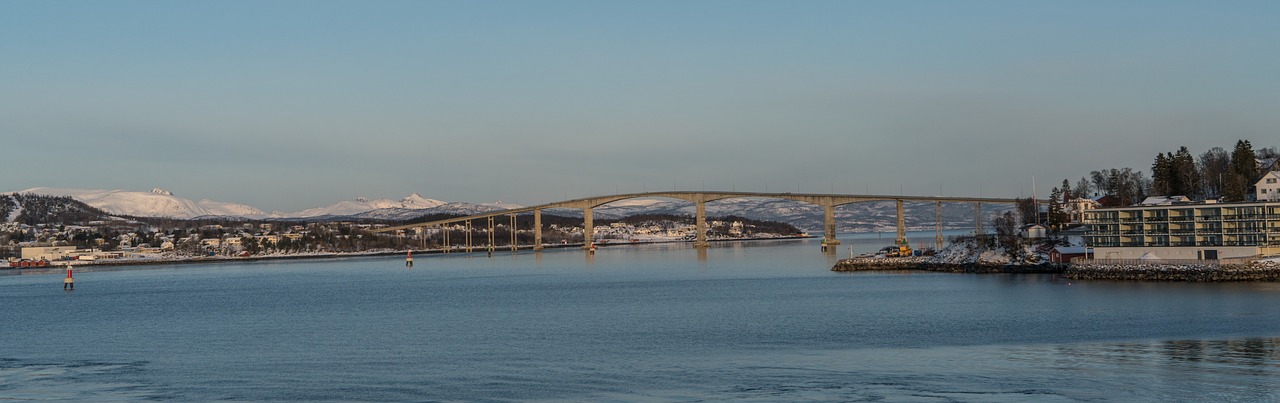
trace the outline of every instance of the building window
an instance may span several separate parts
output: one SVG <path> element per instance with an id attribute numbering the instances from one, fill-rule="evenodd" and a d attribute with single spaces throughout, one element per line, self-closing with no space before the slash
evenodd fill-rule
<path id="1" fill-rule="evenodd" d="M 1271 184 L 1277 183 L 1277 179 L 1275 178 L 1267 178 L 1266 183 Z"/>

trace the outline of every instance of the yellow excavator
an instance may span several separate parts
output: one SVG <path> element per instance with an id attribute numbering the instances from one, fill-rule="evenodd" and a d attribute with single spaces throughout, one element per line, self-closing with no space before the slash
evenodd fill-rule
<path id="1" fill-rule="evenodd" d="M 909 245 L 909 241 L 904 239 L 897 243 L 897 256 L 902 257 L 907 257 L 912 256 L 913 251 Z"/>
<path id="2" fill-rule="evenodd" d="M 879 253 L 883 254 L 886 257 L 905 257 L 912 256 L 912 250 L 906 240 L 896 243 L 896 246 L 890 246 L 881 249 Z"/>

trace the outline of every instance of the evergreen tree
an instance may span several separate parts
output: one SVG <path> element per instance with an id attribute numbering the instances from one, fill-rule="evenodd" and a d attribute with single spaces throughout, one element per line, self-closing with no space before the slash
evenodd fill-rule
<path id="1" fill-rule="evenodd" d="M 1230 202 L 1247 201 L 1252 194 L 1251 187 L 1253 179 L 1256 174 L 1256 167 L 1255 154 L 1248 140 L 1238 140 L 1235 149 L 1231 155 L 1230 169 L 1227 176 L 1224 180 L 1223 199 Z"/>
<path id="2" fill-rule="evenodd" d="M 1063 222 L 1063 212 L 1061 200 L 1061 190 L 1055 186 L 1051 192 L 1048 209 L 1047 225 L 1049 228 L 1056 229 L 1060 227 Z"/>
<path id="3" fill-rule="evenodd" d="M 1171 168 L 1169 159 L 1162 153 L 1158 153 L 1152 166 L 1152 187 L 1151 191 L 1153 195 L 1169 195 L 1173 186 L 1172 181 Z"/>
<path id="4" fill-rule="evenodd" d="M 1200 174 L 1194 159 L 1186 146 L 1184 146 L 1179 149 L 1170 162 L 1171 173 L 1177 188 L 1171 188 L 1172 195 L 1184 195 L 1189 197 L 1198 198 L 1202 195 L 1200 194 L 1201 184 Z"/>
<path id="5" fill-rule="evenodd" d="M 1075 197 L 1070 186 L 1069 180 L 1064 179 L 1061 186 L 1062 194 L 1062 200 L 1064 203 L 1068 202 Z"/>

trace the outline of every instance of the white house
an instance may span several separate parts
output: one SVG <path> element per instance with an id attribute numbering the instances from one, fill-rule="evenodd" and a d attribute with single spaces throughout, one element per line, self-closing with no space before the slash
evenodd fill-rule
<path id="1" fill-rule="evenodd" d="M 1095 209 L 1100 207 L 1100 204 L 1096 200 L 1088 198 L 1077 198 L 1075 199 L 1071 199 L 1067 204 L 1067 209 L 1070 215 L 1070 221 L 1078 223 L 1083 221 L 1083 215 L 1085 211 Z"/>
<path id="2" fill-rule="evenodd" d="M 1047 228 L 1038 224 L 1029 224 L 1021 227 L 1020 230 L 1020 235 L 1026 239 L 1037 239 L 1044 238 L 1046 235 Z"/>
<path id="3" fill-rule="evenodd" d="M 1257 201 L 1275 201 L 1280 200 L 1280 177 L 1280 172 L 1274 171 L 1270 171 L 1265 174 L 1256 182 L 1255 186 L 1257 190 Z"/>

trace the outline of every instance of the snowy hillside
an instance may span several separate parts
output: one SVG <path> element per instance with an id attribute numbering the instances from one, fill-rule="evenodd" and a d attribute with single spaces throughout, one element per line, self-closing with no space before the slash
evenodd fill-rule
<path id="1" fill-rule="evenodd" d="M 58 196 L 69 196 L 88 205 L 114 215 L 122 215 L 152 217 L 169 217 L 185 219 L 201 216 L 220 215 L 262 215 L 262 211 L 247 205 L 203 200 L 198 202 L 176 196 L 165 190 L 157 188 L 149 192 L 114 190 L 95 190 L 44 188 L 31 188 L 16 193 Z"/>
<path id="2" fill-rule="evenodd" d="M 416 192 L 400 200 L 382 199 L 371 200 L 361 197 L 351 200 L 340 201 L 329 206 L 309 209 L 294 213 L 278 214 L 280 218 L 300 218 L 334 216 L 351 216 L 383 209 L 400 210 L 418 210 L 429 209 L 446 205 L 443 201 L 425 198 Z"/>

